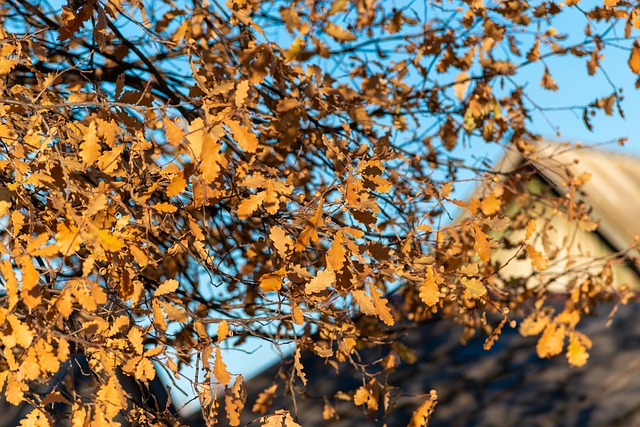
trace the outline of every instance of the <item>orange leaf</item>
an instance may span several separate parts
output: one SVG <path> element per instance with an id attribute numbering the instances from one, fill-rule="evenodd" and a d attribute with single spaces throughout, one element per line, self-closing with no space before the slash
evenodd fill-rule
<path id="1" fill-rule="evenodd" d="M 425 279 L 420 287 L 420 291 L 419 295 L 422 301 L 429 306 L 437 304 L 440 299 L 441 295 L 439 288 L 436 282 L 436 274 L 432 266 L 428 266 Z"/>
<path id="2" fill-rule="evenodd" d="M 227 370 L 227 366 L 223 361 L 221 355 L 220 347 L 216 347 L 216 351 L 213 372 L 216 379 L 219 383 L 225 385 L 229 383 L 232 378 Z"/>
<path id="3" fill-rule="evenodd" d="M 565 334 L 565 326 L 551 321 L 546 327 L 536 346 L 537 354 L 542 358 L 549 358 L 559 354 L 562 352 L 564 346 Z"/>
<path id="4" fill-rule="evenodd" d="M 80 145 L 80 156 L 84 164 L 89 166 L 96 162 L 101 155 L 101 148 L 97 132 L 96 122 L 92 120 L 84 137 L 83 141 Z"/>
<path id="5" fill-rule="evenodd" d="M 325 32 L 336 40 L 340 42 L 352 41 L 356 40 L 356 36 L 354 34 L 340 26 L 336 25 L 329 21 L 328 20 L 326 25 Z"/>
<path id="6" fill-rule="evenodd" d="M 632 72 L 637 73 L 635 74 L 640 74 L 640 46 L 637 40 L 636 40 L 633 45 L 631 54 L 628 63 Z M 614 0 L 613 5 L 618 2 Z M 605 3 L 606 5 L 606 0 Z"/>
<path id="7" fill-rule="evenodd" d="M 501 204 L 500 200 L 496 197 L 494 193 L 490 194 L 481 201 L 481 209 L 484 215 L 492 215 L 498 212 Z"/>
<path id="8" fill-rule="evenodd" d="M 154 296 L 158 297 L 159 296 L 168 294 L 173 292 L 178 288 L 179 284 L 178 280 L 173 279 L 169 279 L 165 281 L 156 289 L 155 293 L 154 291 Z"/>
<path id="9" fill-rule="evenodd" d="M 221 321 L 218 327 L 217 334 L 218 343 L 219 343 L 226 339 L 229 335 L 229 326 L 228 321 L 225 320 Z"/>
<path id="10" fill-rule="evenodd" d="M 286 269 L 283 268 L 271 273 L 267 273 L 261 276 L 260 281 L 260 285 L 261 289 L 265 292 L 278 292 L 281 288 L 283 279 L 286 274 Z"/>
<path id="11" fill-rule="evenodd" d="M 492 250 L 490 242 L 488 239 L 488 235 L 481 230 L 479 226 L 475 223 L 473 223 L 472 226 L 475 232 L 475 241 L 474 248 L 478 254 L 480 259 L 485 262 L 489 262 L 491 258 Z"/>
<path id="12" fill-rule="evenodd" d="M 531 260 L 532 264 L 535 268 L 539 270 L 543 270 L 547 269 L 548 265 L 548 257 L 542 253 L 538 251 L 531 245 L 527 245 L 526 248 L 528 255 Z"/>
<path id="13" fill-rule="evenodd" d="M 241 125 L 238 121 L 233 120 L 229 120 L 225 122 L 233 134 L 235 140 L 238 144 L 244 151 L 252 153 L 256 152 L 258 145 L 258 140 L 255 134 L 248 128 Z"/>
<path id="14" fill-rule="evenodd" d="M 307 383 L 307 379 L 305 374 L 303 371 L 303 367 L 300 361 L 301 355 L 301 351 L 299 347 L 297 347 L 296 350 L 294 358 L 294 366 L 296 370 L 296 372 L 298 376 L 302 381 L 305 386 Z"/>
<path id="15" fill-rule="evenodd" d="M 536 224 L 535 220 L 531 219 L 528 223 L 525 230 L 525 234 L 524 241 L 529 240 L 532 236 L 536 229 Z"/>
<path id="16" fill-rule="evenodd" d="M 464 294 L 464 298 L 479 298 L 486 294 L 487 292 L 486 288 L 483 283 L 475 278 L 467 279 L 469 278 L 462 278 L 461 281 L 465 289 Z"/>
<path id="17" fill-rule="evenodd" d="M 318 271 L 317 275 L 305 286 L 305 293 L 310 294 L 320 292 L 327 289 L 329 287 L 334 285 L 336 279 L 334 271 L 330 269 L 326 269 L 324 270 Z"/>
<path id="18" fill-rule="evenodd" d="M 371 295 L 374 306 L 379 317 L 385 324 L 389 326 L 393 326 L 395 322 L 391 310 L 388 306 L 388 300 L 382 297 L 382 291 L 376 287 L 369 285 Z"/>
<path id="19" fill-rule="evenodd" d="M 336 272 L 342 269 L 345 261 L 346 251 L 342 245 L 344 234 L 340 229 L 336 234 L 333 242 L 327 254 L 327 265 Z"/>
<path id="20" fill-rule="evenodd" d="M 237 214 L 239 219 L 246 219 L 250 217 L 262 204 L 266 196 L 266 192 L 263 191 L 256 194 L 254 194 L 243 200 L 238 206 Z"/>
<path id="21" fill-rule="evenodd" d="M 288 254 L 293 248 L 293 241 L 284 228 L 279 226 L 275 226 L 271 228 L 269 237 L 272 241 L 277 252 L 283 259 L 288 259 Z"/>

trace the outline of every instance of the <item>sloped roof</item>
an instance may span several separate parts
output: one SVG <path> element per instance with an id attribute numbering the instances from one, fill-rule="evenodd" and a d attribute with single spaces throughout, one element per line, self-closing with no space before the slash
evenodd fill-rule
<path id="1" fill-rule="evenodd" d="M 564 188 L 563 184 L 568 178 L 565 168 L 569 170 L 575 177 L 585 172 L 591 173 L 591 177 L 581 189 L 592 209 L 593 218 L 601 221 L 597 231 L 615 248 L 621 251 L 628 248 L 634 236 L 640 235 L 640 222 L 637 217 L 640 212 L 640 157 L 595 148 L 578 144 L 560 143 L 545 141 L 535 142 L 536 154 L 533 159 L 527 160 L 515 149 L 509 151 L 497 164 L 498 171 L 509 172 L 528 162 L 535 169 L 562 194 Z"/>
<path id="2" fill-rule="evenodd" d="M 609 328 L 605 327 L 606 317 L 612 306 L 601 306 L 599 317 L 590 317 L 583 321 L 582 328 L 593 340 L 594 346 L 588 364 L 580 368 L 570 368 L 565 358 L 539 359 L 535 351 L 536 337 L 522 337 L 516 330 L 507 327 L 491 351 L 483 351 L 485 337 L 479 335 L 464 346 L 459 343 L 461 328 L 447 320 L 432 320 L 407 333 L 402 342 L 416 350 L 418 361 L 414 364 L 403 364 L 389 379 L 390 384 L 399 386 L 405 394 L 425 394 L 432 388 L 437 390 L 440 399 L 429 427 L 462 427 L 481 426 L 492 427 L 561 426 L 592 427 L 640 425 L 640 305 L 622 307 Z M 308 379 L 307 398 L 297 400 L 297 421 L 304 427 L 325 426 L 337 427 L 360 426 L 406 426 L 422 399 L 405 397 L 398 401 L 399 407 L 387 417 L 380 411 L 376 420 L 348 402 L 333 401 L 340 415 L 340 420 L 322 420 L 323 399 L 318 397 L 356 389 L 363 382 L 345 367 L 338 373 L 315 355 L 307 354 L 302 360 Z M 275 366 L 249 382 L 248 409 L 257 397 L 256 391 L 270 386 L 277 371 Z M 293 411 L 293 402 L 280 391 L 271 410 L 284 408 Z M 385 355 L 388 350 L 378 348 L 365 352 L 365 357 L 373 359 Z M 250 422 L 256 415 L 245 414 L 244 422 Z"/>

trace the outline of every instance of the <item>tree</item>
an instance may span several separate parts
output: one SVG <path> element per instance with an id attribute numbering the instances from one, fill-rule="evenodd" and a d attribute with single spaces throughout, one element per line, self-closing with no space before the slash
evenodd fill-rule
<path id="1" fill-rule="evenodd" d="M 545 358 L 567 351 L 570 364 L 585 364 L 590 340 L 575 329 L 580 317 L 602 300 L 628 301 L 632 294 L 611 281 L 611 255 L 596 269 L 569 268 L 571 296 L 559 314 L 545 300 L 551 278 L 539 274 L 558 260 L 556 246 L 539 247 L 546 233 L 536 208 L 541 206 L 589 231 L 596 228 L 578 194 L 589 175 L 572 176 L 563 195 L 526 189 L 527 172 L 501 173 L 471 155 L 476 147 L 491 145 L 520 152 L 532 165 L 538 161 L 531 118 L 542 113 L 552 121 L 558 104 L 546 110 L 535 102 L 536 89 L 518 79 L 541 72 L 541 88 L 556 92 L 551 60 L 584 62 L 590 75 L 611 81 L 601 62 L 605 49 L 627 49 L 628 68 L 640 74 L 639 11 L 624 1 L 584 6 L 578 2 L 485 2 L 481 0 L 413 2 L 401 7 L 373 0 L 280 2 L 195 0 L 70 0 L 63 6 L 54 1 L 6 0 L 0 7 L 0 153 L 1 277 L 5 291 L 0 309 L 0 383 L 10 404 L 26 402 L 34 408 L 22 425 L 49 426 L 58 418 L 70 418 L 73 426 L 114 426 L 124 417 L 137 425 L 174 425 L 179 422 L 171 412 L 131 398 L 121 379 L 126 375 L 145 387 L 162 368 L 178 379 L 187 364 L 197 369 L 191 381 L 209 426 L 215 424 L 223 405 L 230 425 L 237 425 L 245 402 L 243 377 L 228 371 L 220 348 L 240 346 L 248 338 L 296 345 L 292 364 L 284 364 L 280 382 L 297 396 L 307 381 L 300 352 L 309 350 L 332 364 L 348 364 L 365 378 L 362 387 L 344 393 L 356 404 L 372 410 L 396 392 L 385 385 L 385 375 L 401 362 L 394 353 L 368 367 L 357 356 L 362 348 L 393 343 L 401 330 L 436 315 L 457 319 L 469 336 L 479 330 L 489 332 L 488 348 L 504 326 L 526 316 L 524 332 L 541 335 L 537 352 Z M 612 92 L 593 95 L 593 102 L 565 108 L 582 113 L 586 127 L 597 110 L 622 115 L 622 92 L 612 83 Z M 501 269 L 510 261 L 496 258 L 496 249 L 514 249 L 517 257 L 530 259 L 534 269 L 519 280 L 506 282 Z M 83 355 L 96 383 L 94 394 L 76 392 L 68 359 Z M 269 412 L 267 391 L 256 410 L 264 425 L 296 425 L 294 412 Z M 436 392 L 425 390 L 425 403 L 416 410 L 411 425 L 425 425 L 436 404 Z M 552 27 L 566 13 L 588 22 L 581 35 Z M 478 182 L 477 196 L 464 202 L 456 191 L 468 181 Z M 61 402 L 71 407 L 67 412 L 55 410 Z M 535 276 L 540 285 L 526 285 Z"/>

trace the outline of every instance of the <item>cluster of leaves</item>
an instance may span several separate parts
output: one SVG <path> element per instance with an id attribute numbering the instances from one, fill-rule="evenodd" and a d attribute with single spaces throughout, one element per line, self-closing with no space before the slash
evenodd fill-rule
<path id="1" fill-rule="evenodd" d="M 584 42 L 571 45 L 550 24 L 555 16 L 578 3 L 527 2 L 437 1 L 397 9 L 376 0 L 267 2 L 238 0 L 220 6 L 216 1 L 75 0 L 60 8 L 53 3 L 6 0 L 0 7 L 0 266 L 4 291 L 0 307 L 0 386 L 11 405 L 26 402 L 34 408 L 22 426 L 51 426 L 56 418 L 70 418 L 72 426 L 118 426 L 125 419 L 138 425 L 179 425 L 172 410 L 135 400 L 120 380 L 124 374 L 145 387 L 157 378 L 156 367 L 167 371 L 180 388 L 187 365 L 197 372 L 190 382 L 208 425 L 215 425 L 222 404 L 230 425 L 239 425 L 247 394 L 243 377 L 228 371 L 220 348 L 241 346 L 248 338 L 297 345 L 291 365 L 284 363 L 280 378 L 294 396 L 301 393 L 307 381 L 300 355 L 309 350 L 332 365 L 349 364 L 364 374 L 362 387 L 341 393 L 366 411 L 392 411 L 386 375 L 401 363 L 396 349 L 374 366 L 364 366 L 356 354 L 369 346 L 394 342 L 402 328 L 438 314 L 459 320 L 469 338 L 478 328 L 491 333 L 486 345 L 489 349 L 503 327 L 524 312 L 523 335 L 542 334 L 537 349 L 542 358 L 561 353 L 568 338 L 567 360 L 576 367 L 585 363 L 590 342 L 575 326 L 597 302 L 615 296 L 609 259 L 600 270 L 572 268 L 571 296 L 559 315 L 546 302 L 548 284 L 559 277 L 538 274 L 553 263 L 566 263 L 535 221 L 545 212 L 592 229 L 587 206 L 575 198 L 587 178 L 569 176 L 563 197 L 526 190 L 537 165 L 527 121 L 538 107 L 512 76 L 554 55 L 586 57 L 590 72 L 597 73 L 601 52 L 608 43 L 625 42 L 639 23 L 636 9 L 627 4 L 598 6 L 583 14 L 592 22 L 627 22 L 626 35 L 609 40 L 589 26 Z M 500 143 L 522 153 L 525 167 L 505 176 L 463 154 L 470 145 Z M 277 387 L 266 390 L 250 410 L 267 426 L 297 425 L 291 412 L 268 412 Z M 495 258 L 497 248 L 512 248 L 516 257 L 530 258 L 533 270 L 524 277 L 507 279 L 500 273 L 509 260 Z M 95 394 L 76 391 L 73 361 L 83 357 L 93 377 Z M 468 203 L 453 198 L 454 187 L 473 176 L 485 184 Z M 435 408 L 436 394 L 425 390 L 427 398 L 412 417 L 411 426 L 424 425 Z M 610 115 L 619 92 L 583 107 L 585 112 L 601 108 Z M 631 45 L 631 71 L 640 72 L 640 46 Z M 541 85 L 552 91 L 557 88 L 546 65 Z M 453 224 L 451 210 L 465 211 Z M 325 418 L 339 415 L 328 406 Z"/>

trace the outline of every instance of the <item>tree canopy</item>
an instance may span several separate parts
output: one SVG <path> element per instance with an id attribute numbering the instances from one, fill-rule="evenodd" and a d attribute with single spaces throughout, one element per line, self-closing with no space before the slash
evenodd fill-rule
<path id="1" fill-rule="evenodd" d="M 536 348 L 542 358 L 566 353 L 569 364 L 580 366 L 587 362 L 590 339 L 576 328 L 582 318 L 601 300 L 629 301 L 633 292 L 612 280 L 612 266 L 625 252 L 578 265 L 563 250 L 572 243 L 549 238 L 551 218 L 559 218 L 589 232 L 597 227 L 579 193 L 588 178 L 558 164 L 568 175 L 563 192 L 533 191 L 528 183 L 539 162 L 532 117 L 551 120 L 558 109 L 576 112 L 590 129 L 595 113 L 623 115 L 623 93 L 602 65 L 604 51 L 623 50 L 625 60 L 615 65 L 640 74 L 639 11 L 631 2 L 482 1 L 478 0 L 387 2 L 372 0 L 296 1 L 218 0 L 44 0 L 5 0 L 0 6 L 0 269 L 4 293 L 0 301 L 0 386 L 8 403 L 33 406 L 22 426 L 52 426 L 61 419 L 73 426 L 180 425 L 174 412 L 130 398 L 123 374 L 146 386 L 162 370 L 199 400 L 206 423 L 240 425 L 240 413 L 252 412 L 264 426 L 296 426 L 296 412 L 273 412 L 268 405 L 275 388 L 265 390 L 258 402 L 247 402 L 243 376 L 228 370 L 224 356 L 250 339 L 296 346 L 274 385 L 302 397 L 307 379 L 300 353 L 310 350 L 332 367 L 347 364 L 363 385 L 340 396 L 367 411 L 393 412 L 393 396 L 404 391 L 389 388 L 384 377 L 411 356 L 410 350 L 391 345 L 405 330 L 433 316 L 453 317 L 468 336 L 487 332 L 489 349 L 504 327 L 519 327 L 524 335 L 541 335 Z M 561 101 L 547 109 L 536 102 L 536 90 L 557 91 L 553 65 L 578 64 L 593 78 L 608 81 L 612 87 L 581 106 Z M 493 169 L 482 153 L 491 146 L 521 153 L 527 167 L 507 172 Z M 82 354 L 95 381 L 95 394 L 75 390 L 70 361 Z M 410 425 L 425 425 L 436 405 L 437 390 L 424 389 L 424 403 L 416 409 Z M 567 298 L 560 309 L 548 303 L 549 285 L 565 274 Z M 391 344 L 387 356 L 372 363 L 358 358 L 364 348 Z M 515 259 L 528 259 L 532 266 L 519 277 L 505 277 L 505 266 Z M 582 19 L 569 33 L 553 25 L 567 13 Z M 544 274 L 553 264 L 565 266 L 562 274 Z M 468 201 L 460 190 L 477 185 Z M 325 418 L 336 416 L 328 403 Z"/>

